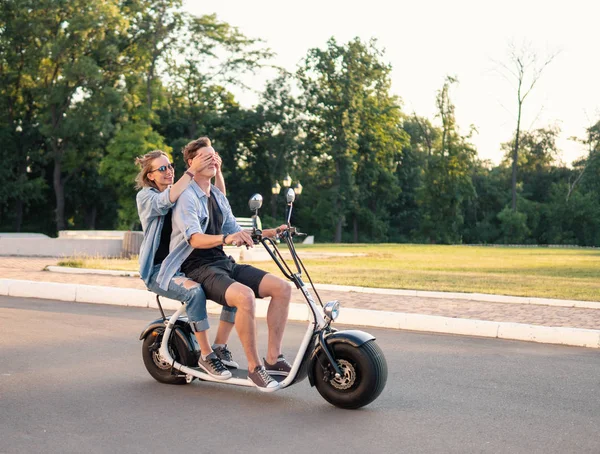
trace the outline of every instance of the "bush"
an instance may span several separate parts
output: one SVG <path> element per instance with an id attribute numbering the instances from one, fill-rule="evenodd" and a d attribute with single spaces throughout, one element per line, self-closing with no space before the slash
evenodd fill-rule
<path id="1" fill-rule="evenodd" d="M 498 219 L 500 220 L 500 226 L 501 232 L 500 241 L 505 244 L 523 244 L 530 232 L 527 226 L 527 215 L 513 210 L 507 205 L 498 215 Z"/>

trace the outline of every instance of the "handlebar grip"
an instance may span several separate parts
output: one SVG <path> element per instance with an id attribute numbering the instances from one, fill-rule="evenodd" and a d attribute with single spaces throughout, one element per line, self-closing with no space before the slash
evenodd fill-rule
<path id="1" fill-rule="evenodd" d="M 257 245 L 259 244 L 261 239 L 262 239 L 262 230 L 258 229 L 253 229 L 251 234 L 251 238 L 252 238 L 254 244 Z"/>
<path id="2" fill-rule="evenodd" d="M 284 232 L 286 232 L 291 236 L 307 236 L 307 234 L 305 233 L 300 232 L 296 227 L 290 227 L 289 229 Z"/>

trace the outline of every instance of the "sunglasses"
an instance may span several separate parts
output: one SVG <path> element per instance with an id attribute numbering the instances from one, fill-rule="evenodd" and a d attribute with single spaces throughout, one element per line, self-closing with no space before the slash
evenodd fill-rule
<path id="1" fill-rule="evenodd" d="M 174 168 L 172 164 L 170 164 L 166 166 L 165 165 L 161 166 L 158 168 L 148 172 L 148 173 L 152 173 L 158 171 L 162 173 L 166 172 L 167 168 L 168 169 L 172 171 Z"/>

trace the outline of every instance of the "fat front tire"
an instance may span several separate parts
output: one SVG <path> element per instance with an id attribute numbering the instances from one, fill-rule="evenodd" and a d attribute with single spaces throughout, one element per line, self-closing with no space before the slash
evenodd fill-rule
<path id="1" fill-rule="evenodd" d="M 315 386 L 323 398 L 333 405 L 341 408 L 350 409 L 360 408 L 372 402 L 380 395 L 384 388 L 387 380 L 387 364 L 382 351 L 375 341 L 371 340 L 358 347 L 343 343 L 337 343 L 332 346 L 334 356 L 344 375 L 339 379 L 334 378 L 332 373 L 329 378 L 325 378 L 325 374 L 322 365 L 329 364 L 325 354 L 321 352 L 314 364 Z"/>
<path id="2" fill-rule="evenodd" d="M 145 367 L 151 376 L 160 383 L 181 385 L 179 384 L 186 384 L 186 379 L 173 373 L 170 365 L 166 362 L 162 361 L 158 353 L 158 348 L 162 340 L 162 334 L 156 330 L 151 332 L 144 338 L 142 346 L 142 356 Z"/>

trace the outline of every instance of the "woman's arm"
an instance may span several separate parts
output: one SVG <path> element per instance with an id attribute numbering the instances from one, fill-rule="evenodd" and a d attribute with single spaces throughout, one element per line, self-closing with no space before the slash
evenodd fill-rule
<path id="1" fill-rule="evenodd" d="M 224 194 L 222 195 L 226 195 L 226 189 L 224 179 L 222 172 L 222 160 L 219 154 L 217 153 L 215 154 L 216 158 L 216 164 L 217 172 L 215 178 L 215 186 Z"/>
<path id="2" fill-rule="evenodd" d="M 199 153 L 194 157 L 188 170 L 182 175 L 178 181 L 171 186 L 170 190 L 169 199 L 171 203 L 175 203 L 179 197 L 188 186 L 193 179 L 196 172 L 201 170 L 208 165 L 212 161 L 212 157 L 209 155 Z"/>
<path id="3" fill-rule="evenodd" d="M 151 222 L 152 218 L 165 215 L 173 207 L 173 203 L 170 201 L 169 196 L 170 188 L 160 193 L 156 188 L 146 187 L 137 193 L 136 199 L 138 214 L 143 228 L 145 231 L 147 225 Z"/>

